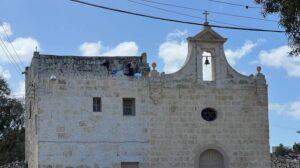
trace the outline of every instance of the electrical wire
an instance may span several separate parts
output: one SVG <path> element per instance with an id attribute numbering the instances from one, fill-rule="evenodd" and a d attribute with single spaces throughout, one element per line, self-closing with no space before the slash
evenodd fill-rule
<path id="1" fill-rule="evenodd" d="M 138 16 L 148 18 L 164 21 L 178 23 L 193 25 L 203 26 L 207 26 L 207 25 L 200 23 L 193 22 L 180 20 L 173 19 L 160 17 L 149 15 L 133 12 L 119 9 L 108 7 L 91 3 L 78 0 L 68 0 L 70 1 L 88 6 L 90 6 L 103 9 L 120 13 L 124 13 L 126 14 Z M 272 30 L 256 28 L 247 28 L 235 27 L 227 26 L 213 25 L 209 25 L 210 27 L 227 29 L 238 30 L 252 31 L 267 32 L 279 33 L 283 33 L 286 31 L 276 30 Z"/>
<path id="2" fill-rule="evenodd" d="M 4 53 L 7 57 L 9 61 L 13 66 L 14 64 L 13 68 L 14 67 L 17 72 L 19 72 L 19 69 L 18 69 L 8 55 L 8 54 L 2 45 L 1 43 L 0 45 Z"/>
<path id="3" fill-rule="evenodd" d="M 258 9 L 261 7 L 255 7 L 247 5 L 240 4 L 227 2 L 223 1 L 215 0 L 209 0 L 209 1 L 217 3 L 225 4 L 233 6 L 245 7 L 247 9 L 254 8 Z"/>
<path id="4" fill-rule="evenodd" d="M 139 2 L 137 2 L 133 0 L 127 0 L 127 1 L 141 5 L 156 9 L 170 13 L 175 14 L 176 14 L 189 17 L 203 19 L 201 20 L 206 20 L 202 17 L 201 17 L 193 15 L 189 15 L 189 14 L 182 13 L 175 11 L 162 8 L 154 6 Z M 247 28 L 252 28 L 250 27 L 244 26 L 228 23 L 220 21 L 218 21 L 210 19 L 211 22 L 224 24 L 226 25 L 237 26 Z"/>
<path id="5" fill-rule="evenodd" d="M 206 11 L 213 14 L 224 15 L 235 17 L 251 19 L 265 21 L 274 22 L 278 23 L 278 21 L 269 19 L 255 17 L 240 15 L 228 13 L 214 11 L 201 9 L 195 8 L 184 6 L 176 5 L 168 3 L 164 3 L 151 0 L 140 0 L 138 1 L 143 1 L 149 3 L 162 5 L 171 7 L 175 7 L 177 8 L 190 10 L 204 12 Z"/>
<path id="6" fill-rule="evenodd" d="M 16 51 L 16 50 L 12 42 L 9 37 L 7 32 L 3 24 L 3 22 L 0 22 L 2 28 L 4 33 L 6 36 L 6 37 L 8 40 L 15 54 L 15 55 L 20 63 L 24 66 L 25 66 L 25 65 L 20 58 L 20 57 Z"/>

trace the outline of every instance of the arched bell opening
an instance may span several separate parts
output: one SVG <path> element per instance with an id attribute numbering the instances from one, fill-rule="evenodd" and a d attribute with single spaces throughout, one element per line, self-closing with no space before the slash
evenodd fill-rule
<path id="1" fill-rule="evenodd" d="M 202 56 L 202 80 L 205 81 L 214 81 L 214 77 L 215 78 L 213 66 L 214 66 L 214 59 L 213 61 L 211 52 L 205 51 L 203 51 Z"/>

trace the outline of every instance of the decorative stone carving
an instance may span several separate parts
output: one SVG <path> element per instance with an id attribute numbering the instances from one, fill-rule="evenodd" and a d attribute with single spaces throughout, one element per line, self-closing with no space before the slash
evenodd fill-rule
<path id="1" fill-rule="evenodd" d="M 161 100 L 162 94 L 162 87 L 160 83 L 150 83 L 150 88 L 149 86 L 150 93 L 149 91 L 150 95 L 149 95 L 154 104 L 159 104 L 157 103 Z"/>
<path id="2" fill-rule="evenodd" d="M 215 37 L 210 33 L 207 33 L 205 34 L 204 35 L 200 37 L 200 39 L 205 40 L 212 40 L 217 38 Z"/>
<path id="3" fill-rule="evenodd" d="M 160 78 L 160 75 L 158 71 L 156 70 L 156 66 L 157 66 L 155 62 L 153 62 L 151 66 L 152 66 L 152 71 L 150 73 L 149 91 L 149 95 L 154 104 L 157 104 L 160 100 L 162 96 L 161 97 L 162 89 Z"/>

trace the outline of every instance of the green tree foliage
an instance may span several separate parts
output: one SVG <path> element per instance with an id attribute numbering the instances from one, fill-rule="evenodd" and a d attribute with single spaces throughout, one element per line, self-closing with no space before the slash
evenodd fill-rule
<path id="1" fill-rule="evenodd" d="M 292 49 L 294 49 L 289 53 L 292 55 L 300 55 L 300 0 L 255 0 L 255 2 L 262 5 L 262 12 L 264 16 L 268 15 L 269 14 L 278 14 L 280 18 L 279 24 L 284 28 L 289 38 L 289 42 Z"/>
<path id="2" fill-rule="evenodd" d="M 293 146 L 293 152 L 296 154 L 300 154 L 300 143 L 295 143 Z"/>
<path id="3" fill-rule="evenodd" d="M 277 156 L 284 156 L 289 154 L 293 152 L 292 151 L 291 149 L 287 147 L 282 144 L 280 144 L 277 148 L 276 146 L 275 153 L 273 153 Z"/>
<path id="4" fill-rule="evenodd" d="M 0 165 L 8 163 L 12 161 L 20 160 L 24 160 L 25 148 L 25 143 L 24 145 L 25 140 L 24 117 L 24 110 L 22 102 L 14 98 L 12 98 L 10 94 L 11 92 L 5 80 L 0 76 Z"/>

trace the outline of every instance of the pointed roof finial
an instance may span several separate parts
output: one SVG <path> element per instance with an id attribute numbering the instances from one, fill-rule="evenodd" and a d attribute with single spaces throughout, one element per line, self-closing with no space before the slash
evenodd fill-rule
<path id="1" fill-rule="evenodd" d="M 155 61 L 154 63 L 153 61 L 152 66 L 153 70 L 156 70 L 156 66 L 157 66 Z"/>
<path id="2" fill-rule="evenodd" d="M 257 73 L 260 74 L 261 72 L 261 68 L 262 70 L 261 66 L 258 66 L 257 69 Z"/>
<path id="3" fill-rule="evenodd" d="M 203 13 L 205 17 L 205 20 L 204 25 L 208 25 L 209 24 L 208 19 L 209 12 L 207 11 L 206 11 Z"/>

